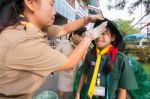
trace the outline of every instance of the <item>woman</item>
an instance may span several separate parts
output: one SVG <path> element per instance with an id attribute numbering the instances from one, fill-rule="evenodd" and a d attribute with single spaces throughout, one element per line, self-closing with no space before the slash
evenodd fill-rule
<path id="1" fill-rule="evenodd" d="M 107 24 L 106 31 L 103 32 L 99 37 L 94 40 L 94 45 L 93 49 L 88 52 L 85 58 L 84 65 L 85 66 L 86 66 L 83 70 L 83 74 L 82 74 L 78 88 L 76 92 L 76 96 L 75 99 L 126 99 L 127 95 L 127 90 L 132 90 L 137 89 L 137 84 L 133 71 L 131 67 L 127 56 L 120 52 L 119 52 L 117 48 L 121 43 L 123 39 L 121 34 L 113 22 L 107 19 L 105 19 L 101 21 L 96 21 L 95 26 L 97 26 L 101 24 L 102 22 L 107 21 Z M 81 90 L 83 86 L 83 84 L 87 85 L 87 90 L 86 92 L 84 88 L 83 96 L 80 96 Z"/>
<path id="2" fill-rule="evenodd" d="M 72 53 L 68 58 L 56 51 L 51 48 L 48 44 L 48 39 L 55 37 L 61 36 L 71 32 L 88 23 L 97 19 L 101 19 L 100 17 L 94 16 L 85 17 L 71 23 L 67 24 L 62 27 L 57 27 L 52 25 L 54 21 L 55 17 L 55 11 L 53 7 L 54 1 L 52 0 L 1 0 L 0 3 L 0 32 L 1 30 L 0 37 L 0 76 L 0 99 L 31 99 L 34 91 L 39 88 L 45 79 L 51 72 L 56 71 L 66 70 L 71 68 L 75 66 L 79 62 L 91 41 L 97 37 L 98 33 L 92 34 L 89 31 L 83 40 L 79 45 Z M 106 23 L 98 27 L 103 31 L 106 25 Z M 54 30 L 51 33 L 50 30 Z M 53 26 L 49 28 L 49 26 Z M 47 34 L 47 30 L 49 30 L 48 32 Z"/>

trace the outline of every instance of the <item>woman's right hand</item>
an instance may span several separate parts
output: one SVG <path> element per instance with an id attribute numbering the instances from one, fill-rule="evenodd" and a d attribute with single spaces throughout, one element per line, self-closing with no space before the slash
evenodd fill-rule
<path id="1" fill-rule="evenodd" d="M 80 93 L 76 93 L 75 99 L 80 99 Z"/>
<path id="2" fill-rule="evenodd" d="M 86 36 L 84 37 L 87 37 L 91 39 L 92 40 L 96 39 L 96 37 L 97 39 L 99 35 L 100 35 L 106 30 L 107 22 L 103 22 L 103 23 L 93 29 L 86 31 Z"/>

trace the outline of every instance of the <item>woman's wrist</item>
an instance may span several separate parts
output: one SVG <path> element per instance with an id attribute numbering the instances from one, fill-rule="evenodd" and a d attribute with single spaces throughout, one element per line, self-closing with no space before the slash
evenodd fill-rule
<path id="1" fill-rule="evenodd" d="M 103 20 L 104 18 L 98 15 L 90 15 L 88 16 L 84 16 L 83 19 L 85 25 L 89 23 L 90 22 L 95 22 L 97 20 Z"/>
<path id="2" fill-rule="evenodd" d="M 89 23 L 90 21 L 90 17 L 89 16 L 85 16 L 83 17 L 84 23 L 85 25 Z"/>
<path id="3" fill-rule="evenodd" d="M 89 35 L 86 35 L 84 38 L 86 41 L 90 42 L 94 39 Z"/>

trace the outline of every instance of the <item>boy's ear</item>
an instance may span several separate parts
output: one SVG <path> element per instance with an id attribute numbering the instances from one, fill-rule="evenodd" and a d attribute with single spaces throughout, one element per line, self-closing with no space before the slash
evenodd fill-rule
<path id="1" fill-rule="evenodd" d="M 111 41 L 115 41 L 116 37 L 115 35 L 112 35 Z"/>

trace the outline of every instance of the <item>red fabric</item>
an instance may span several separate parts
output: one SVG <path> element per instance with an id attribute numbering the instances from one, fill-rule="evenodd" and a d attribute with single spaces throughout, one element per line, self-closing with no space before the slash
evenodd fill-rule
<path id="1" fill-rule="evenodd" d="M 111 47 L 109 51 L 109 52 L 108 52 L 103 55 L 107 55 L 109 53 L 111 54 L 111 58 L 112 62 L 114 62 L 117 54 L 118 54 L 118 49 L 114 47 Z M 96 54 L 96 49 L 95 47 L 92 51 L 93 54 Z"/>
<path id="2" fill-rule="evenodd" d="M 114 62 L 117 54 L 118 53 L 118 49 L 114 47 L 111 47 L 108 53 L 104 54 L 107 55 L 109 52 L 111 54 L 111 58 L 112 62 Z"/>
<path id="3" fill-rule="evenodd" d="M 111 57 L 111 59 L 114 63 L 117 53 L 118 53 L 118 49 L 113 47 L 110 49 Z"/>

